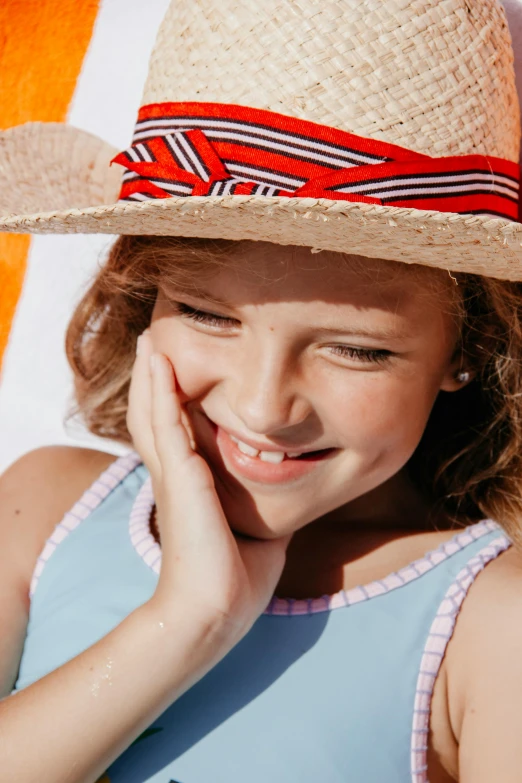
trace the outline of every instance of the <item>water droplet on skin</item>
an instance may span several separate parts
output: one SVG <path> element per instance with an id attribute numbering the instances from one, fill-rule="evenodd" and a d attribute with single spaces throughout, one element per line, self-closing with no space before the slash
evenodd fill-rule
<path id="1" fill-rule="evenodd" d="M 91 695 L 95 696 L 97 697 L 100 693 L 101 686 L 104 681 L 110 686 L 112 686 L 112 676 L 113 659 L 107 656 L 104 673 L 100 674 L 97 680 L 91 683 L 90 688 Z"/>
<path id="2" fill-rule="evenodd" d="M 164 622 L 161 622 L 161 620 L 158 624 L 160 628 L 164 628 Z"/>

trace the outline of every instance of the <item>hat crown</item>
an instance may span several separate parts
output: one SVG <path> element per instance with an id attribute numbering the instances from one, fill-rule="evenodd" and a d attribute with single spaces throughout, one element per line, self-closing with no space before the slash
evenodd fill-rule
<path id="1" fill-rule="evenodd" d="M 192 101 L 236 104 L 265 109 L 393 143 L 434 157 L 478 153 L 519 161 L 520 121 L 510 36 L 503 8 L 494 0 L 295 0 L 177 0 L 171 4 L 160 28 L 143 96 L 143 104 Z"/>

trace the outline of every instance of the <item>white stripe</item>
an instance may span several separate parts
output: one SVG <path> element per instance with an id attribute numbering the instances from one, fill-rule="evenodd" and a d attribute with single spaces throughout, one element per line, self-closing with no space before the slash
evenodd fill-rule
<path id="1" fill-rule="evenodd" d="M 208 182 L 210 178 L 192 149 L 190 144 L 182 132 L 177 135 L 178 144 L 182 145 L 186 153 L 190 158 L 193 164 L 196 169 L 196 173 L 200 176 L 200 178 L 206 182 Z"/>
<path id="2" fill-rule="evenodd" d="M 151 196 L 140 193 L 133 193 L 125 198 L 124 201 L 129 200 L 133 200 L 146 201 L 151 200 Z"/>
<path id="3" fill-rule="evenodd" d="M 498 182 L 505 185 L 515 191 L 516 194 L 518 194 L 519 188 L 519 182 L 511 180 L 507 177 L 500 175 L 492 174 L 494 175 L 490 175 L 495 183 Z"/>
<path id="4" fill-rule="evenodd" d="M 126 151 L 130 158 L 135 162 L 141 162 L 140 158 L 136 151 L 135 151 L 132 147 L 127 150 Z"/>
<path id="5" fill-rule="evenodd" d="M 91 39 L 84 59 L 67 120 L 72 125 L 102 138 L 121 151 L 129 145 L 129 138 L 134 127 L 148 70 L 148 65 L 160 24 L 170 4 L 168 0 L 151 0 L 145 4 L 139 0 L 100 0 Z M 115 33 L 122 29 L 122 20 L 124 20 L 124 34 Z M 117 47 L 113 41 L 118 34 Z M 115 68 L 115 56 L 119 66 Z"/>
<path id="6" fill-rule="evenodd" d="M 391 189 L 379 191 L 373 191 L 367 195 L 378 198 L 391 198 L 396 199 L 402 196 L 415 194 L 419 198 L 427 198 L 431 195 L 449 193 L 474 191 L 478 187 L 472 184 L 466 185 L 458 185 L 417 189 L 413 187 L 405 188 L 401 190 Z M 355 192 L 348 189 L 344 189 L 336 192 Z M 493 195 L 497 193 L 498 189 L 491 191 Z M 506 195 L 512 195 L 510 192 Z"/>
<path id="7" fill-rule="evenodd" d="M 181 162 L 181 167 L 193 174 L 195 174 L 190 162 L 186 157 L 180 147 L 178 142 L 177 133 L 176 136 L 172 135 L 167 135 L 166 138 L 171 147 L 171 149 L 176 156 L 178 156 Z"/>
<path id="8" fill-rule="evenodd" d="M 465 183 L 471 181 L 477 181 L 481 184 L 490 185 L 492 192 L 502 192 L 513 197 L 517 195 L 518 189 L 513 187 L 503 188 L 498 184 L 501 178 L 487 173 L 481 174 L 460 174 L 456 173 L 449 187 L 454 188 L 462 183 L 461 189 L 465 189 Z M 449 177 L 444 177 L 434 174 L 433 176 L 423 177 L 402 177 L 395 179 L 389 181 L 390 189 L 409 186 L 416 187 L 423 191 L 428 191 L 438 184 L 442 186 L 449 181 Z M 386 183 L 365 182 L 360 184 L 348 185 L 344 188 L 335 188 L 339 192 L 361 192 L 382 187 L 384 188 Z M 504 182 L 510 182 L 507 178 L 501 177 Z M 473 189 L 474 185 L 470 185 L 467 189 Z"/>
<path id="9" fill-rule="evenodd" d="M 264 145 L 274 151 L 307 158 L 312 160 L 330 165 L 347 168 L 358 164 L 352 161 L 357 160 L 360 165 L 370 163 L 380 163 L 383 161 L 375 160 L 369 160 L 355 153 L 349 156 L 351 158 L 336 157 L 332 155 L 322 154 L 316 149 L 312 149 L 309 147 L 292 147 L 281 142 L 277 142 L 272 139 L 261 140 L 248 134 L 240 134 L 231 132 L 206 130 L 205 135 L 210 139 L 219 138 L 223 138 L 246 143 L 257 144 L 261 141 Z"/>
<path id="10" fill-rule="evenodd" d="M 401 177 L 391 180 L 390 178 L 390 184 L 405 185 L 417 185 L 421 186 L 426 184 L 430 185 L 432 183 L 443 184 L 450 181 L 450 177 L 444 176 L 434 173 L 435 174 L 421 177 L 417 176 Z M 495 184 L 501 178 L 486 172 L 482 173 L 460 173 L 456 172 L 451 182 L 453 184 L 457 182 L 465 182 L 471 180 L 477 180 L 482 181 L 486 184 Z M 375 187 L 383 183 L 369 182 L 361 183 L 361 187 Z M 502 181 L 510 183 L 513 190 L 518 190 L 518 186 L 514 187 L 515 184 L 503 176 Z"/>
<path id="11" fill-rule="evenodd" d="M 192 187 L 179 184 L 164 182 L 157 180 L 150 179 L 149 182 L 168 192 L 180 192 L 185 193 L 189 195 L 192 193 Z"/>
<path id="12" fill-rule="evenodd" d="M 268 180 L 270 185 L 273 182 L 292 187 L 296 189 L 306 183 L 306 179 L 293 179 L 267 171 L 260 169 L 258 170 L 252 169 L 243 164 L 227 163 L 227 168 L 231 174 L 241 175 L 236 178 L 246 181 L 254 181 L 260 184 L 268 184 L 258 180 L 262 175 Z M 246 175 L 250 176 L 250 179 L 246 179 Z"/>
<path id="13" fill-rule="evenodd" d="M 219 191 L 222 184 L 223 183 L 219 181 L 214 183 L 213 184 L 210 189 L 209 194 L 210 196 L 214 196 L 219 195 Z"/>
<path id="14" fill-rule="evenodd" d="M 329 156 L 328 160 L 335 160 L 337 164 L 345 167 L 351 164 L 349 159 L 355 159 L 361 163 L 374 164 L 381 163 L 382 161 L 355 151 L 345 151 L 327 143 L 309 139 L 297 138 L 283 132 L 258 126 L 246 126 L 232 121 L 198 118 L 197 121 L 198 127 L 207 128 L 206 135 L 214 137 L 224 136 L 241 140 L 249 140 L 253 143 L 258 142 L 252 135 L 252 132 L 264 137 L 275 146 L 276 140 L 281 144 L 280 148 L 287 151 L 296 153 L 300 150 L 290 147 L 284 147 L 284 142 L 290 143 L 314 152 L 320 151 L 325 153 Z M 136 124 L 134 139 L 136 141 L 158 135 L 157 128 L 168 130 L 172 127 L 180 127 L 186 130 L 193 129 L 187 127 L 187 119 L 181 119 L 174 118 L 167 120 L 154 119 L 150 120 L 144 120 Z M 240 131 L 236 134 L 232 134 L 233 130 Z"/>
<path id="15" fill-rule="evenodd" d="M 219 181 L 213 184 L 210 190 L 209 195 L 218 196 L 227 195 L 237 180 L 231 179 L 225 181 Z"/>
<path id="16" fill-rule="evenodd" d="M 136 144 L 137 148 L 145 159 L 146 162 L 153 162 L 153 160 L 144 144 Z"/>
<path id="17" fill-rule="evenodd" d="M 0 473 L 19 456 L 46 443 L 57 443 L 88 447 L 118 454 L 129 449 L 116 441 L 96 436 L 74 422 L 64 425 L 73 377 L 63 349 L 65 332 L 78 300 L 78 293 L 84 289 L 98 270 L 100 254 L 105 256 L 116 237 L 106 234 L 44 234 L 32 237 L 21 297 L 18 301 L 3 362 L 0 394 Z M 144 7 L 143 0 L 101 0 L 90 5 L 97 13 L 92 31 L 84 31 L 88 44 L 78 80 L 71 73 L 71 86 L 74 96 L 67 112 L 67 123 L 95 135 L 114 147 L 114 154 L 129 146 L 147 74 L 148 62 L 161 19 L 169 5 L 168 0 L 151 0 Z M 63 259 L 73 257 L 78 261 L 63 275 Z M 119 195 L 115 191 L 108 200 L 116 201 Z M 122 19 L 126 30 L 121 35 Z M 120 66 L 115 68 L 115 55 Z"/>
<path id="18" fill-rule="evenodd" d="M 140 175 L 133 171 L 129 169 L 126 169 L 125 173 L 123 174 L 122 181 L 126 182 L 129 181 L 140 178 Z"/>

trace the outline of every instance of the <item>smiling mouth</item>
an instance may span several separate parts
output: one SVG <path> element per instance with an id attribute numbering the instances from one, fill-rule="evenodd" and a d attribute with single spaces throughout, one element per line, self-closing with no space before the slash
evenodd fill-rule
<path id="1" fill-rule="evenodd" d="M 284 461 L 290 460 L 294 461 L 299 460 L 303 461 L 308 460 L 317 460 L 335 450 L 334 448 L 330 448 L 298 452 L 294 451 L 262 450 L 253 447 L 229 433 L 228 436 L 241 453 L 253 459 L 257 459 L 263 462 L 275 464 L 279 464 Z"/>
<path id="2" fill-rule="evenodd" d="M 228 436 L 242 454 L 255 460 L 278 463 L 289 461 L 316 461 L 326 457 L 339 449 L 332 447 L 299 453 L 297 452 L 263 452 L 239 441 L 239 439 L 229 433 Z M 217 434 L 219 427 L 216 423 L 203 413 L 203 416 L 211 427 L 213 431 Z M 277 457 L 272 456 L 277 454 Z M 266 458 L 268 453 L 268 459 Z"/>
<path id="3" fill-rule="evenodd" d="M 328 455 L 336 450 L 333 446 L 332 448 L 323 449 L 315 451 L 304 453 L 292 459 L 305 461 L 308 460 L 316 460 Z"/>

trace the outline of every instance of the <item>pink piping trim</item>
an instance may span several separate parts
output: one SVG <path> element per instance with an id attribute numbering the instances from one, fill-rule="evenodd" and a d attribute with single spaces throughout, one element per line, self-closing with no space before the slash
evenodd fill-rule
<path id="1" fill-rule="evenodd" d="M 426 555 L 382 579 L 350 589 L 313 599 L 297 599 L 273 597 L 263 614 L 286 616 L 318 613 L 348 606 L 392 591 L 419 577 L 470 543 L 492 531 L 501 529 L 498 524 L 490 520 L 484 520 L 467 527 Z M 161 566 L 161 548 L 152 535 L 150 528 L 150 518 L 154 500 L 150 476 L 142 486 L 136 498 L 129 520 L 129 531 L 131 540 L 137 552 L 147 564 L 159 575 Z"/>
<path id="2" fill-rule="evenodd" d="M 46 542 L 34 568 L 30 586 L 29 597 L 33 598 L 40 578 L 45 566 L 60 543 L 84 520 L 89 516 L 112 491 L 142 460 L 136 452 L 131 452 L 116 459 L 84 493 L 71 509 L 65 515 Z"/>
<path id="3" fill-rule="evenodd" d="M 428 636 L 421 661 L 415 696 L 411 743 L 411 767 L 412 783 L 428 783 L 427 770 L 427 760 L 428 740 L 431 700 L 435 681 L 443 659 L 447 645 L 453 633 L 456 619 L 465 597 L 476 576 L 487 564 L 508 548 L 512 543 L 505 535 L 501 535 L 478 552 L 460 571 L 448 589 L 439 607 Z"/>
<path id="4" fill-rule="evenodd" d="M 156 574 L 160 574 L 161 558 L 161 549 L 151 532 L 150 525 L 151 514 L 154 503 L 151 480 L 149 475 L 143 484 L 135 500 L 129 519 L 129 533 L 131 541 L 136 551 L 149 567 L 153 569 Z"/>

